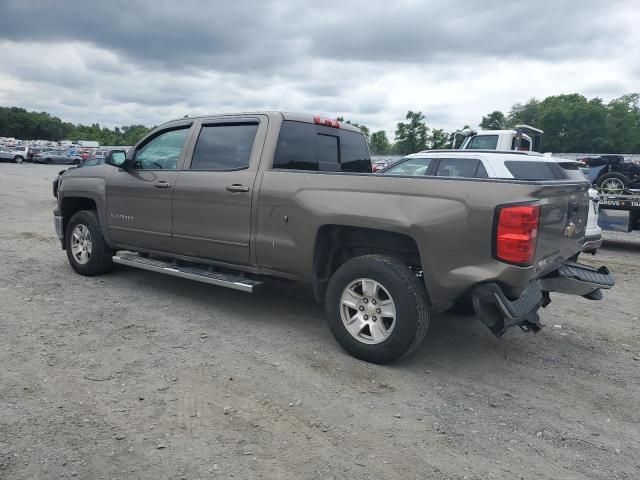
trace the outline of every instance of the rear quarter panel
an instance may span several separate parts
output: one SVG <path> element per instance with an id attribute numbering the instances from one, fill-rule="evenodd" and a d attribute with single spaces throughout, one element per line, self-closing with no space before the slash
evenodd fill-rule
<path id="1" fill-rule="evenodd" d="M 544 187 L 517 182 L 473 179 L 417 178 L 382 176 L 371 174 L 329 174 L 310 172 L 266 170 L 262 178 L 257 218 L 256 259 L 262 268 L 304 281 L 313 281 L 313 252 L 317 231 L 323 225 L 332 224 L 381 229 L 408 235 L 414 239 L 420 252 L 425 284 L 431 301 L 436 307 L 445 308 L 471 286 L 484 281 L 497 281 L 511 288 L 517 296 L 535 274 L 534 267 L 519 267 L 499 262 L 492 257 L 494 212 L 497 204 L 540 201 L 544 204 L 553 204 L 549 197 L 557 187 Z M 559 253 L 566 254 L 571 250 L 579 251 L 579 241 L 559 249 Z M 581 186 L 565 187 L 561 195 L 572 189 L 579 197 Z"/>

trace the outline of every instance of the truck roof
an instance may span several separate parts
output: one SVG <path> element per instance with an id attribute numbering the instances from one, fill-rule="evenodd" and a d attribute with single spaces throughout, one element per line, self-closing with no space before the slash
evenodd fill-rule
<path id="1" fill-rule="evenodd" d="M 250 111 L 248 112 L 231 112 L 207 115 L 202 115 L 191 117 L 177 118 L 164 123 L 158 126 L 165 126 L 175 122 L 179 122 L 197 119 L 219 117 L 236 116 L 266 115 L 270 117 L 279 116 L 284 120 L 297 121 L 307 123 L 315 123 L 315 118 L 328 119 L 319 115 L 280 111 Z M 339 122 L 339 129 L 360 133 L 362 132 L 359 128 L 345 122 Z"/>

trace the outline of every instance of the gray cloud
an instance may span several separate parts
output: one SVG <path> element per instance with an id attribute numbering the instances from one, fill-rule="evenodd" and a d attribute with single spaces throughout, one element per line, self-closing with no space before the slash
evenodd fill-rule
<path id="1" fill-rule="evenodd" d="M 33 2 L 22 0 L 5 0 L 0 25 L 0 31 L 5 38 L 17 41 L 85 41 L 152 67 L 172 70 L 177 68 L 214 69 L 220 71 L 267 71 L 292 63 L 305 56 L 340 60 L 400 62 L 443 60 L 451 56 L 488 56 L 542 58 L 554 58 L 580 54 L 590 56 L 606 48 L 606 44 L 619 43 L 626 33 L 612 23 L 593 21 L 606 15 L 616 3 L 588 0 L 576 3 L 543 0 L 530 7 L 508 0 L 492 0 L 477 4 L 467 1 L 439 2 L 435 1 L 365 2 L 338 2 L 331 0 L 303 5 L 298 2 L 269 2 L 246 0 L 231 2 L 193 2 L 122 1 L 96 2 L 73 0 L 58 2 Z"/>
<path id="2" fill-rule="evenodd" d="M 312 111 L 329 115 L 341 115 L 376 128 L 392 129 L 408 109 L 422 110 L 435 127 L 449 128 L 478 122 L 482 114 L 497 108 L 507 110 L 515 101 L 567 91 L 613 97 L 635 88 L 640 56 L 631 54 L 639 43 L 640 8 L 634 0 L 568 2 L 543 0 L 531 5 L 505 0 L 437 2 L 433 0 L 300 2 L 295 0 L 214 2 L 200 1 L 58 1 L 0 0 L 0 46 L 4 55 L 0 67 L 0 103 L 47 110 L 75 121 L 92 122 L 94 118 L 108 124 L 131 122 L 158 123 L 173 115 L 263 108 Z"/>

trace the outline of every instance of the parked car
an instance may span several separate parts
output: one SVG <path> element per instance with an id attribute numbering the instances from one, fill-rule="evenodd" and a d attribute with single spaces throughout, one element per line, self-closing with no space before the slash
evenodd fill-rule
<path id="1" fill-rule="evenodd" d="M 107 149 L 100 149 L 95 151 L 93 158 L 104 160 L 109 152 L 111 150 Z"/>
<path id="2" fill-rule="evenodd" d="M 103 156 L 101 157 L 95 157 L 92 159 L 87 160 L 79 164 L 80 165 L 70 167 L 69 169 L 61 170 L 53 181 L 52 192 L 53 190 L 53 195 L 56 199 L 58 196 L 58 192 L 60 180 L 63 175 L 70 170 L 78 168 L 81 168 L 93 166 L 103 165 L 105 161 L 105 157 Z"/>
<path id="3" fill-rule="evenodd" d="M 47 151 L 52 150 L 52 148 L 42 147 L 29 147 L 25 161 L 30 162 L 34 162 L 34 157 Z"/>
<path id="4" fill-rule="evenodd" d="M 372 172 L 377 172 L 383 169 L 399 160 L 399 158 L 395 157 L 397 158 L 392 158 L 376 159 L 376 160 L 372 162 Z"/>
<path id="5" fill-rule="evenodd" d="M 581 171 L 579 162 L 529 152 L 501 151 L 443 150 L 445 151 L 426 151 L 410 155 L 378 173 L 386 175 L 427 176 L 481 178 L 493 178 L 531 180 L 551 180 L 570 179 L 582 181 L 587 180 Z M 589 189 L 590 202 L 583 246 L 583 252 L 595 253 L 602 244 L 602 231 L 598 224 L 598 192 L 594 189 Z"/>
<path id="6" fill-rule="evenodd" d="M 601 291 L 615 284 L 606 267 L 597 269 L 571 261 L 581 249 L 589 207 L 588 184 L 584 177 L 571 175 L 553 162 L 536 162 L 558 174 L 552 178 L 534 180 L 514 174 L 504 180 L 481 172 L 482 161 L 471 156 L 443 161 L 444 155 L 424 157 L 425 166 L 437 169 L 433 176 L 373 175 L 366 140 L 359 128 L 333 120 L 293 113 L 259 112 L 180 119 L 158 126 L 129 151 L 112 150 L 103 166 L 71 169 L 62 175 L 54 219 L 55 230 L 72 268 L 81 275 L 97 275 L 109 271 L 115 263 L 249 292 L 259 287 L 267 276 L 308 283 L 318 301 L 324 301 L 329 326 L 341 347 L 358 358 L 377 363 L 389 362 L 413 351 L 426 336 L 430 312 L 446 310 L 460 298 L 469 297 L 479 318 L 498 336 L 514 325 L 532 332 L 540 329 L 537 310 L 551 301 L 550 292 L 579 295 L 592 300 L 603 299 Z M 453 170 L 472 174 L 452 177 Z M 509 154 L 516 164 L 521 160 L 517 154 Z M 505 170 L 509 171 L 511 160 L 504 160 Z"/>
<path id="7" fill-rule="evenodd" d="M 82 161 L 81 156 L 77 155 L 70 154 L 63 150 L 51 149 L 53 150 L 47 150 L 33 156 L 33 161 L 36 163 L 42 163 L 49 164 L 53 163 L 62 164 L 72 164 L 79 165 Z"/>
<path id="8" fill-rule="evenodd" d="M 621 194 L 631 189 L 640 189 L 640 163 L 625 160 L 622 155 L 601 155 L 597 156 L 586 157 L 578 160 L 588 168 L 587 175 L 590 181 L 602 192 L 608 194 Z"/>
<path id="9" fill-rule="evenodd" d="M 7 159 L 16 163 L 22 163 L 27 157 L 29 150 L 28 146 L 15 146 L 9 149 L 10 155 Z M 6 154 L 1 157 L 5 158 Z"/>
<path id="10" fill-rule="evenodd" d="M 585 253 L 595 254 L 602 245 L 603 242 L 602 229 L 599 224 L 599 213 L 600 197 L 597 190 L 593 188 L 589 188 L 590 206 L 585 235 L 584 243 L 581 250 Z"/>
<path id="11" fill-rule="evenodd" d="M 14 161 L 15 153 L 13 152 L 8 148 L 2 147 L 0 145 L 0 161 L 4 162 L 9 161 Z"/>

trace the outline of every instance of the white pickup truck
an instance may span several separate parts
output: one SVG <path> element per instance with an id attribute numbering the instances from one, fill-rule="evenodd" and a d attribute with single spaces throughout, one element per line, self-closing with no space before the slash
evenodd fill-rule
<path id="1" fill-rule="evenodd" d="M 477 131 L 473 129 L 467 128 L 454 133 L 452 145 L 452 149 L 471 150 L 493 150 L 506 151 L 515 150 L 520 151 L 541 152 L 541 139 L 544 132 L 542 130 L 526 125 L 516 125 L 514 129 Z"/>

